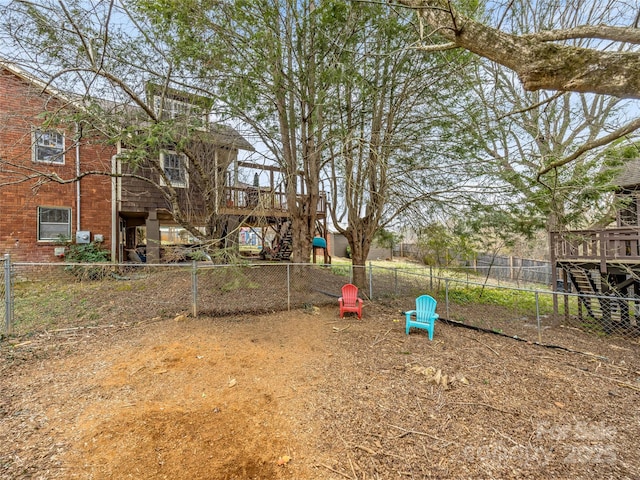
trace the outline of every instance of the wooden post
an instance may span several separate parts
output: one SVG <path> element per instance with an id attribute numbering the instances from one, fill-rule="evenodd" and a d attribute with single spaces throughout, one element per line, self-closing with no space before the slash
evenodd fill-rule
<path id="1" fill-rule="evenodd" d="M 510 255 L 509 259 L 510 271 L 510 275 L 509 277 L 513 282 L 514 278 L 514 257 Z"/>
<path id="2" fill-rule="evenodd" d="M 600 265 L 600 273 L 607 273 L 606 250 L 607 252 L 608 233 L 604 231 L 600 231 L 597 235 L 599 238 L 599 242 L 597 242 L 599 247 Z"/>
<path id="3" fill-rule="evenodd" d="M 158 263 L 160 260 L 160 226 L 156 210 L 153 209 L 149 211 L 145 224 L 146 228 L 146 263 Z"/>
<path id="4" fill-rule="evenodd" d="M 565 293 L 563 296 L 564 302 L 564 312 L 565 322 L 568 322 L 569 318 L 569 296 L 566 294 L 569 293 L 569 281 L 567 271 L 563 269 L 563 281 Z"/>

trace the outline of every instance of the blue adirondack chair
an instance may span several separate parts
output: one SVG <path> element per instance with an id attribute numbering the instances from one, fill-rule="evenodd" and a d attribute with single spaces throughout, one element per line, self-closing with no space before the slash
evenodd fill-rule
<path id="1" fill-rule="evenodd" d="M 417 309 L 405 312 L 406 318 L 406 334 L 408 335 L 411 327 L 424 329 L 428 331 L 429 340 L 433 340 L 433 335 L 435 322 L 440 316 L 435 312 L 437 303 L 435 299 L 428 295 L 421 295 L 416 300 L 416 308 Z M 415 316 L 415 320 L 411 319 Z"/>

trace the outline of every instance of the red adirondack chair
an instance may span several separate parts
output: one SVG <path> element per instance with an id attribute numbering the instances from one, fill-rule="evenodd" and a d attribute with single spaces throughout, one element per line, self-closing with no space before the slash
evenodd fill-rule
<path id="1" fill-rule="evenodd" d="M 347 284 L 342 287 L 342 295 L 339 299 L 340 314 L 340 318 L 343 318 L 345 312 L 355 312 L 360 320 L 362 317 L 363 300 L 358 297 L 358 288 L 352 284 Z"/>

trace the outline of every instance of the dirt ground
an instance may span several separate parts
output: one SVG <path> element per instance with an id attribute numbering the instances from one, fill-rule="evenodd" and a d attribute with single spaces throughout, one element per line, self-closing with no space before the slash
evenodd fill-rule
<path id="1" fill-rule="evenodd" d="M 367 304 L 362 321 L 351 315 L 339 320 L 337 306 L 268 314 L 219 317 L 144 319 L 137 323 L 114 323 L 90 328 L 62 328 L 26 338 L 5 340 L 0 346 L 0 478 L 7 479 L 418 479 L 631 479 L 640 476 L 640 344 L 603 337 L 588 337 L 574 330 L 558 331 L 564 342 L 582 353 L 550 348 L 439 322 L 432 342 L 422 330 L 404 334 L 403 304 Z"/>

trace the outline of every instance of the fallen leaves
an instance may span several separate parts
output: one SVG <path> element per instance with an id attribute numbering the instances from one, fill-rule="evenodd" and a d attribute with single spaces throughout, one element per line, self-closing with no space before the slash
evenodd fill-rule
<path id="1" fill-rule="evenodd" d="M 431 366 L 425 367 L 418 365 L 407 365 L 408 370 L 425 377 L 427 382 L 440 386 L 445 389 L 448 389 L 456 383 L 460 383 L 464 385 L 469 385 L 469 381 L 462 375 L 451 375 L 443 374 L 442 369 L 437 369 Z"/>
<path id="2" fill-rule="evenodd" d="M 304 313 L 312 315 L 319 315 L 320 313 L 320 308 L 311 304 L 307 303 L 306 302 L 303 306 Z"/>
<path id="3" fill-rule="evenodd" d="M 289 463 L 292 459 L 289 455 L 284 455 L 278 458 L 277 464 L 280 466 L 283 466 Z"/>
<path id="4" fill-rule="evenodd" d="M 335 333 L 339 333 L 344 331 L 350 328 L 352 326 L 350 325 L 347 326 L 342 328 L 334 327 L 333 328 L 333 332 Z"/>

